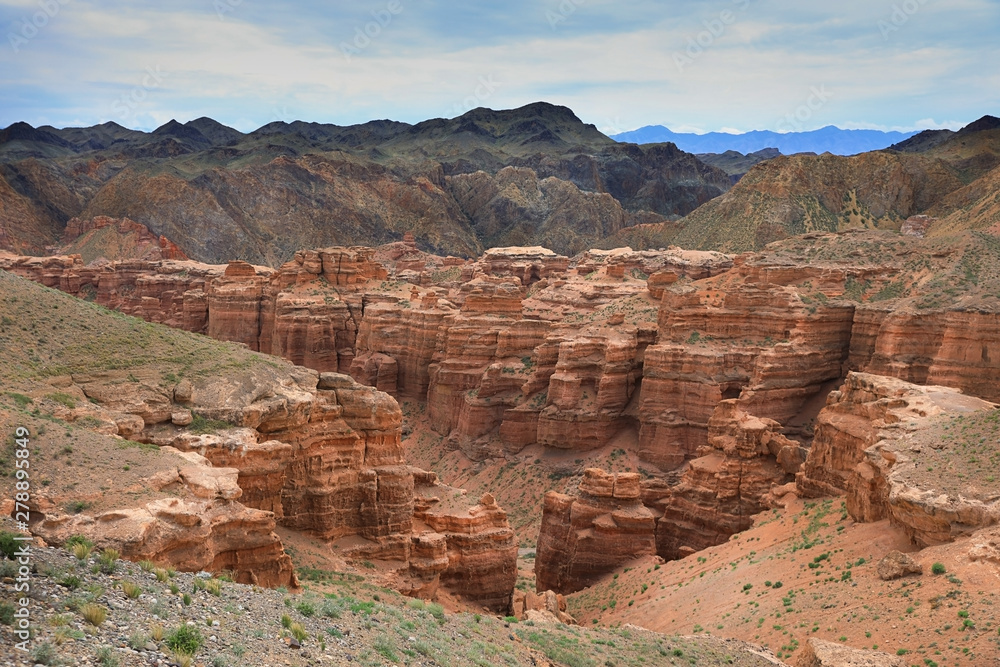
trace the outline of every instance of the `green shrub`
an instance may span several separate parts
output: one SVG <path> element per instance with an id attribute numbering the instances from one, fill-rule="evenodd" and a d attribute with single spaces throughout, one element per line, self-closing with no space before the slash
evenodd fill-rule
<path id="1" fill-rule="evenodd" d="M 167 647 L 174 651 L 193 655 L 198 651 L 203 644 L 203 639 L 198 629 L 194 626 L 182 625 L 167 634 L 164 641 Z"/>
<path id="2" fill-rule="evenodd" d="M 117 657 L 112 653 L 112 649 L 106 646 L 99 649 L 96 654 L 97 661 L 101 667 L 120 667 L 120 663 Z"/>
<path id="3" fill-rule="evenodd" d="M 33 400 L 29 397 L 25 395 L 19 393 L 13 392 L 8 392 L 7 395 L 11 397 L 15 402 L 18 408 L 23 410 L 28 405 L 33 403 Z"/>
<path id="4" fill-rule="evenodd" d="M 940 562 L 934 562 L 931 569 L 933 574 L 938 575 L 944 574 L 946 572 L 946 568 L 944 564 Z"/>
<path id="5" fill-rule="evenodd" d="M 11 626 L 13 623 L 15 609 L 13 605 L 6 602 L 0 602 L 0 624 Z"/>
<path id="6" fill-rule="evenodd" d="M 64 546 L 65 548 L 70 549 L 74 546 L 78 544 L 83 544 L 93 549 L 94 543 L 83 535 L 78 534 L 70 537 L 65 541 Z"/>
<path id="7" fill-rule="evenodd" d="M 383 634 L 376 638 L 372 645 L 376 652 L 390 662 L 396 663 L 401 661 L 396 653 L 396 648 L 393 642 L 385 635 Z"/>
<path id="8" fill-rule="evenodd" d="M 19 541 L 15 538 L 19 535 L 15 533 L 7 531 L 0 531 L 0 553 L 2 553 L 5 558 L 13 560 L 20 545 Z"/>
<path id="9" fill-rule="evenodd" d="M 79 608 L 80 615 L 89 623 L 94 626 L 99 626 L 107 619 L 107 610 L 103 607 L 94 603 L 86 603 Z"/>
<path id="10" fill-rule="evenodd" d="M 31 654 L 31 657 L 34 663 L 44 665 L 54 665 L 59 664 L 53 645 L 47 641 L 35 647 Z"/>
<path id="11" fill-rule="evenodd" d="M 219 430 L 231 428 L 234 424 L 220 420 L 210 419 L 198 414 L 193 414 L 191 424 L 187 427 L 192 433 L 199 434 L 214 434 Z"/>
<path id="12" fill-rule="evenodd" d="M 301 643 L 306 639 L 307 633 L 301 623 L 295 622 L 291 624 L 289 629 L 292 635 L 295 639 Z"/>
<path id="13" fill-rule="evenodd" d="M 72 396 L 68 394 L 60 392 L 50 394 L 46 397 L 71 409 L 75 409 L 76 405 L 76 399 Z"/>
<path id="14" fill-rule="evenodd" d="M 66 504 L 65 508 L 68 513 L 73 514 L 78 514 L 89 508 L 92 504 L 86 501 L 79 500 L 75 501 L 72 501 Z"/>

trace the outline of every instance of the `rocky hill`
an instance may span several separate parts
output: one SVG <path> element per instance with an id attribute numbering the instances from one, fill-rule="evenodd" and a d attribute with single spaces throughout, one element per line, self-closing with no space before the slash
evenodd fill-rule
<path id="1" fill-rule="evenodd" d="M 380 120 L 349 127 L 300 122 L 274 122 L 246 135 L 204 117 L 184 124 L 172 121 L 149 133 L 128 130 L 110 122 L 96 127 L 58 129 L 17 123 L 0 132 L 0 247 L 38 255 L 57 243 L 70 219 L 129 218 L 176 244 L 185 255 L 208 263 L 238 259 L 277 267 L 301 248 L 334 245 L 379 245 L 413 234 L 422 248 L 446 255 L 473 256 L 494 245 L 541 244 L 571 255 L 632 224 L 679 218 L 730 188 L 725 173 L 670 145 L 646 147 L 616 143 L 563 107 L 539 103 L 509 111 L 477 109 L 451 120 L 435 119 L 414 125 Z"/>
<path id="2" fill-rule="evenodd" d="M 662 635 L 638 628 L 584 628 L 471 613 L 450 613 L 438 604 L 409 599 L 366 580 L 366 576 L 352 571 L 307 570 L 311 579 L 306 592 L 261 589 L 204 573 L 183 573 L 110 558 L 105 551 L 80 540 L 80 558 L 65 550 L 33 547 L 29 613 L 35 632 L 24 653 L 15 648 L 19 642 L 7 617 L 15 610 L 6 600 L 13 585 L 3 582 L 5 598 L 0 604 L 0 657 L 7 664 L 92 664 L 137 667 L 208 663 L 217 667 L 244 665 L 421 665 L 447 667 L 498 664 L 543 667 L 595 664 L 594 657 L 617 664 L 672 665 L 680 658 L 707 666 L 771 667 L 784 665 L 770 651 L 744 642 L 707 637 Z M 16 568 L 13 561 L 0 558 L 0 569 L 5 577 Z"/>
<path id="3" fill-rule="evenodd" d="M 781 152 L 777 149 L 771 148 L 765 148 L 758 151 L 745 154 L 734 151 L 727 151 L 723 153 L 698 153 L 697 157 L 705 163 L 719 168 L 729 174 L 734 185 L 750 168 L 759 163 L 780 156 Z"/>

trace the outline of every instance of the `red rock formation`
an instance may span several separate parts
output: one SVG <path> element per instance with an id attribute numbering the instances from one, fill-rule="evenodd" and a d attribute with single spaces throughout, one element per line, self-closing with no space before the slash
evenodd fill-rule
<path id="1" fill-rule="evenodd" d="M 512 615 L 522 621 L 532 621 L 536 623 L 551 623 L 555 622 L 576 625 L 576 620 L 567 611 L 567 604 L 565 596 L 556 593 L 550 590 L 538 593 L 516 590 L 514 596 Z"/>
<path id="2" fill-rule="evenodd" d="M 915 215 L 908 218 L 903 222 L 899 232 L 905 236 L 925 237 L 928 230 L 938 219 L 925 215 Z"/>
<path id="3" fill-rule="evenodd" d="M 761 499 L 772 487 L 792 481 L 805 457 L 805 448 L 780 434 L 780 423 L 756 417 L 741 411 L 738 400 L 732 399 L 719 403 L 708 425 L 708 446 L 700 449 L 702 456 L 690 462 L 678 485 L 672 489 L 656 531 L 657 553 L 668 560 L 680 558 L 707 547 L 726 542 L 732 534 L 748 529 L 753 523 L 753 516 L 766 509 Z"/>
<path id="4" fill-rule="evenodd" d="M 646 350 L 640 416 L 640 456 L 664 469 L 678 466 L 706 442 L 708 420 L 719 401 L 738 397 L 742 410 L 783 423 L 798 413 L 804 403 L 821 390 L 824 383 L 839 377 L 849 342 L 854 307 L 850 304 L 827 302 L 825 297 L 807 296 L 798 283 L 826 282 L 817 270 L 742 264 L 722 276 L 665 290 L 661 308 L 658 343 Z"/>
<path id="5" fill-rule="evenodd" d="M 107 260 L 135 259 L 158 260 L 185 260 L 189 259 L 178 246 L 165 237 L 153 234 L 147 227 L 128 218 L 117 219 L 105 216 L 95 216 L 88 219 L 73 218 L 68 221 L 62 235 L 63 247 L 60 252 L 64 254 L 72 254 L 78 251 L 87 253 L 89 262 L 102 257 Z M 108 230 L 109 233 L 100 238 L 99 230 Z"/>
<path id="6" fill-rule="evenodd" d="M 392 303 L 378 303 L 367 306 L 357 336 L 357 351 L 362 365 L 370 355 L 382 355 L 396 361 L 396 377 L 385 381 L 395 383 L 397 396 L 420 399 L 425 399 L 430 385 L 430 364 L 437 348 L 439 331 L 444 321 L 453 311 L 442 304 L 435 303 L 430 307 L 408 308 Z M 356 376 L 360 381 L 363 376 L 360 364 Z"/>
<path id="7" fill-rule="evenodd" d="M 655 553 L 655 515 L 641 503 L 638 473 L 609 474 L 597 469 L 588 469 L 580 484 L 578 498 L 551 491 L 546 494 L 535 565 L 537 591 L 551 590 L 567 594 L 584 588 L 622 563 L 634 558 Z"/>
<path id="8" fill-rule="evenodd" d="M 233 468 L 238 470 L 238 485 L 242 492 L 240 499 L 241 503 L 252 508 L 273 512 L 279 521 L 284 517 L 281 494 L 286 481 L 286 471 L 291 457 L 292 445 L 276 440 L 258 442 L 260 436 L 254 429 L 240 428 L 230 430 L 218 435 L 184 435 L 170 439 L 171 445 L 182 451 L 192 451 L 204 456 L 213 466 L 221 468 Z"/>
<path id="9" fill-rule="evenodd" d="M 851 372 L 841 391 L 832 393 L 827 406 L 820 414 L 816 438 L 797 483 L 803 493 L 828 495 L 847 492 L 847 509 L 857 521 L 878 521 L 886 518 L 904 530 L 920 546 L 944 543 L 1000 521 L 1000 504 L 992 492 L 962 481 L 963 475 L 926 474 L 925 467 L 935 468 L 932 451 L 964 446 L 962 422 L 955 423 L 957 433 L 953 438 L 938 430 L 952 418 L 994 414 L 995 405 L 946 387 L 914 385 L 894 378 Z"/>
<path id="10" fill-rule="evenodd" d="M 188 571 L 232 572 L 236 581 L 270 587 L 297 585 L 291 561 L 274 532 L 275 520 L 271 513 L 245 507 L 239 503 L 216 500 L 183 501 L 174 497 L 152 502 L 140 508 L 108 512 L 93 518 L 81 515 L 48 517 L 31 529 L 51 544 L 60 544 L 73 535 L 81 534 L 102 545 L 118 549 L 124 558 L 135 561 L 147 559 L 160 563 L 168 563 L 179 570 Z"/>
<path id="11" fill-rule="evenodd" d="M 914 383 L 950 386 L 991 401 L 1000 401 L 1000 385 L 993 379 L 1000 370 L 1000 314 L 969 309 L 931 312 L 893 311 L 889 307 L 866 306 L 858 309 L 853 328 L 848 366 L 854 370 L 896 377 Z"/>
<path id="12" fill-rule="evenodd" d="M 428 554 L 439 553 L 443 537 L 444 557 L 444 568 L 436 572 L 438 581 L 452 593 L 497 611 L 505 613 L 509 612 L 517 576 L 517 546 L 505 512 L 497 504 L 491 494 L 484 494 L 477 505 L 470 507 L 456 506 L 454 495 L 462 495 L 457 490 L 437 485 L 417 488 L 421 501 L 414 517 L 426 524 L 429 530 L 415 537 L 414 544 L 418 554 L 418 564 L 413 573 L 425 577 L 435 569 L 427 567 Z M 429 556 L 432 562 L 441 562 L 441 557 Z M 452 494 L 452 499 L 441 499 L 443 494 Z"/>
<path id="13" fill-rule="evenodd" d="M 538 417 L 537 441 L 548 446 L 584 450 L 604 446 L 626 423 L 625 411 L 642 378 L 641 352 L 650 341 L 640 346 L 639 330 L 635 327 L 622 327 L 616 331 L 609 331 L 599 336 L 583 336 L 560 342 L 558 346 L 558 360 L 548 383 L 547 404 Z"/>
<path id="14" fill-rule="evenodd" d="M 865 451 L 880 439 L 881 430 L 890 425 L 940 412 L 924 389 L 907 382 L 888 377 L 852 372 L 847 377 L 843 386 L 828 396 L 827 405 L 819 414 L 813 443 L 802 470 L 797 477 L 797 485 L 803 494 L 812 496 L 839 495 L 848 490 L 848 482 L 854 468 L 865 460 Z M 938 391 L 944 388 L 930 388 Z"/>
<path id="15" fill-rule="evenodd" d="M 166 451 L 179 455 L 176 466 L 159 472 L 146 482 L 152 491 L 181 487 L 190 494 L 187 498 L 163 497 L 139 507 L 112 510 L 95 516 L 62 514 L 43 504 L 34 514 L 38 521 L 32 525 L 32 532 L 53 544 L 61 544 L 73 535 L 83 535 L 102 546 L 118 549 L 124 558 L 167 563 L 183 571 L 230 571 L 238 582 L 267 586 L 298 586 L 292 564 L 275 532 L 275 517 L 273 513 L 248 507 L 237 501 L 242 495 L 235 468 L 214 468 L 200 455 L 192 453 L 183 454 L 168 447 Z"/>
<path id="16" fill-rule="evenodd" d="M 468 277 L 463 273 L 463 281 L 467 282 L 479 275 L 494 277 L 512 277 L 517 279 L 521 285 L 526 287 L 542 279 L 564 275 L 571 261 L 567 257 L 561 256 L 546 248 L 536 246 L 534 247 L 500 247 L 487 249 L 479 260 L 467 269 Z"/>

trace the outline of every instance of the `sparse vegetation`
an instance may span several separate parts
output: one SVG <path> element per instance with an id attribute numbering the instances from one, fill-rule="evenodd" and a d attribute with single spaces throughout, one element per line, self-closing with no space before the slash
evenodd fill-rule
<path id="1" fill-rule="evenodd" d="M 94 626 L 99 626 L 107 619 L 107 609 L 95 603 L 87 603 L 80 607 L 79 612 L 82 617 L 89 623 Z"/>

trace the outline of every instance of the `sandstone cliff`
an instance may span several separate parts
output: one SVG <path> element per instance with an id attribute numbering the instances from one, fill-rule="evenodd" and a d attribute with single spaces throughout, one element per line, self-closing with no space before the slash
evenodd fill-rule
<path id="1" fill-rule="evenodd" d="M 118 316 L 1 272 L 5 284 L 4 321 L 32 322 L 57 309 L 62 318 L 41 334 L 35 322 L 30 356 L 23 347 L 3 360 L 5 372 L 25 383 L 19 400 L 38 403 L 56 419 L 88 438 L 102 465 L 121 465 L 120 448 L 156 452 L 123 465 L 146 476 L 127 487 L 110 478 L 99 491 L 79 489 L 66 460 L 66 480 L 33 497 L 33 531 L 56 544 L 80 533 L 133 559 L 147 558 L 183 569 L 231 570 L 238 580 L 270 586 L 296 585 L 291 563 L 274 531 L 277 524 L 341 546 L 343 554 L 397 562 L 418 572 L 428 556 L 428 526 L 445 548 L 432 578 L 459 596 L 504 612 L 509 610 L 515 575 L 516 546 L 504 512 L 486 495 L 474 509 L 444 503 L 433 508 L 428 494 L 459 492 L 435 484 L 432 475 L 405 465 L 401 443 L 401 411 L 393 397 L 338 373 L 322 373 L 247 350 L 245 345 L 221 343 Z M 231 264 L 226 275 L 217 267 L 176 276 L 178 280 L 200 280 L 213 275 L 225 286 L 234 282 L 258 286 L 261 278 L 249 265 Z M 60 374 L 37 369 L 31 357 L 42 346 Z M 351 274 L 346 255 L 341 252 L 335 280 Z M 8 413 L 0 405 L 0 426 L 9 427 Z M 55 466 L 60 456 L 74 449 L 49 453 Z M 52 263 L 30 264 L 46 272 Z"/>
<path id="2" fill-rule="evenodd" d="M 597 469 L 587 469 L 580 485 L 577 498 L 550 491 L 545 497 L 544 511 L 536 558 L 536 587 L 537 591 L 554 590 L 561 593 L 570 593 L 584 588 L 622 563 L 638 557 L 655 553 L 655 516 L 640 500 L 640 482 L 638 473 L 609 474 Z"/>
<path id="3" fill-rule="evenodd" d="M 656 530 L 657 554 L 668 560 L 684 557 L 709 546 L 725 542 L 730 536 L 748 529 L 753 523 L 755 515 L 766 509 L 761 499 L 774 487 L 793 481 L 806 455 L 806 448 L 780 434 L 781 425 L 774 420 L 757 418 L 740 410 L 738 399 L 720 401 L 708 424 L 708 446 L 700 448 L 701 456 L 690 462 L 678 485 L 672 488 Z"/>
<path id="4" fill-rule="evenodd" d="M 643 484 L 641 498 L 660 524 L 654 532 L 660 554 L 672 558 L 717 542 L 742 528 L 772 486 L 787 482 L 816 434 L 814 458 L 799 483 L 811 493 L 841 493 L 872 439 L 859 431 L 856 444 L 828 453 L 828 429 L 837 424 L 851 434 L 850 415 L 838 416 L 833 403 L 815 428 L 812 421 L 830 391 L 852 370 L 952 386 L 986 399 L 997 398 L 988 374 L 1000 357 L 993 263 L 996 249 L 981 233 L 944 240 L 878 231 L 803 236 L 742 257 L 684 251 L 588 251 L 570 259 L 540 247 L 494 248 L 474 262 L 422 254 L 411 238 L 379 248 L 330 248 L 300 252 L 277 270 L 236 262 L 218 267 L 183 261 L 129 261 L 84 265 L 80 257 L 0 257 L 1 265 L 32 279 L 114 308 L 283 356 L 325 374 L 275 392 L 288 402 L 288 414 L 271 424 L 202 404 L 200 412 L 250 428 L 225 433 L 225 441 L 156 439 L 157 443 L 201 451 L 218 466 L 239 468 L 246 503 L 278 514 L 279 521 L 333 540 L 357 536 L 370 554 L 400 560 L 421 552 L 428 572 L 443 573 L 440 537 L 413 542 L 405 500 L 414 481 L 403 465 L 390 406 L 377 391 L 359 389 L 344 374 L 406 400 L 426 401 L 430 426 L 473 460 L 512 456 L 535 444 L 582 458 L 620 437 L 652 479 Z M 135 393 L 146 408 L 100 419 L 125 437 L 143 433 L 151 423 L 181 425 L 190 409 L 154 388 Z M 226 448 L 247 452 L 243 464 L 234 461 Z M 359 459 L 359 449 L 374 453 L 371 462 Z"/>
<path id="5" fill-rule="evenodd" d="M 803 493 L 829 495 L 847 492 L 847 509 L 856 520 L 870 522 L 888 518 L 920 546 L 944 543 L 1000 521 L 1000 505 L 988 479 L 990 472 L 977 457 L 987 455 L 986 437 L 995 432 L 999 413 L 994 404 L 940 386 L 919 386 L 893 378 L 851 372 L 841 390 L 830 395 L 828 406 L 820 414 L 816 438 L 798 479 L 798 487 Z"/>

